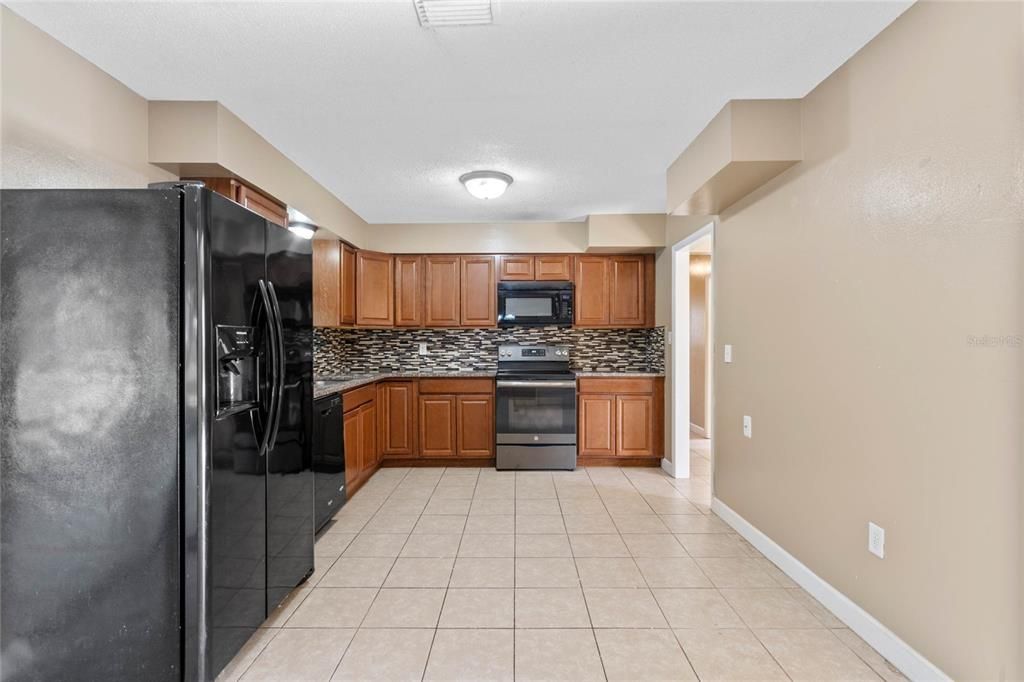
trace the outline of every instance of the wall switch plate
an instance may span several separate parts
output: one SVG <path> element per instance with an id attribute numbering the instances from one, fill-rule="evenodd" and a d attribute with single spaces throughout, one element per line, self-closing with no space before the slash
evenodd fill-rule
<path id="1" fill-rule="evenodd" d="M 723 359 L 725 363 L 732 363 L 732 346 L 729 344 L 725 344 L 723 352 Z"/>
<path id="2" fill-rule="evenodd" d="M 751 416 L 746 416 L 746 414 L 743 418 L 743 435 L 748 438 L 752 438 L 752 420 Z"/>
<path id="3" fill-rule="evenodd" d="M 873 554 L 879 558 L 884 558 L 885 529 L 869 521 L 868 526 L 868 550 Z"/>
<path id="4" fill-rule="evenodd" d="M 418 355 L 429 355 L 427 348 L 427 343 L 421 341 L 418 345 Z"/>

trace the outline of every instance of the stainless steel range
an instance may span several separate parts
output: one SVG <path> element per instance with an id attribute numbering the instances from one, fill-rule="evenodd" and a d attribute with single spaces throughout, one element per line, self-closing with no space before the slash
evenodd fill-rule
<path id="1" fill-rule="evenodd" d="M 539 346 L 503 345 L 499 349 L 496 389 L 496 466 L 498 470 L 521 469 L 543 469 L 572 470 L 576 468 L 577 448 L 576 405 L 576 379 L 570 368 L 569 348 L 562 346 Z"/>

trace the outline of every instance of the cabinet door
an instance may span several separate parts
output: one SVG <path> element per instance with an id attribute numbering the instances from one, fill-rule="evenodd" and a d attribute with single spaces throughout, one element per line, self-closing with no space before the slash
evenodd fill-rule
<path id="1" fill-rule="evenodd" d="M 280 226 L 288 226 L 287 209 L 283 205 L 267 196 L 243 184 L 238 184 L 236 201 L 243 206 Z"/>
<path id="2" fill-rule="evenodd" d="M 609 260 L 603 256 L 576 256 L 575 296 L 575 314 L 576 324 L 580 326 L 605 326 L 609 324 Z"/>
<path id="3" fill-rule="evenodd" d="M 534 257 L 530 256 L 506 256 L 500 256 L 500 264 L 499 279 L 505 281 L 530 281 L 534 280 Z"/>
<path id="4" fill-rule="evenodd" d="M 460 304 L 460 260 L 458 256 L 425 256 L 424 261 L 425 279 L 424 302 L 424 326 L 444 326 L 455 327 L 460 326 L 461 319 Z"/>
<path id="5" fill-rule="evenodd" d="M 457 403 L 458 455 L 464 457 L 489 457 L 493 455 L 494 449 L 494 400 L 492 395 L 458 395 Z"/>
<path id="6" fill-rule="evenodd" d="M 325 327 L 334 327 L 340 324 L 340 261 L 341 243 L 332 239 L 313 240 L 312 247 L 313 294 L 313 318 L 314 326 Z"/>
<path id="7" fill-rule="evenodd" d="M 613 455 L 615 451 L 615 396 L 610 395 L 596 394 L 591 395 L 581 394 L 578 400 L 579 423 L 578 434 L 580 455 Z"/>
<path id="8" fill-rule="evenodd" d="M 344 413 L 343 418 L 343 425 L 344 433 L 343 438 L 344 446 L 345 472 L 346 484 L 350 485 L 358 478 L 360 471 L 361 454 L 363 437 L 360 432 L 361 424 L 360 410 L 358 408 Z"/>
<path id="9" fill-rule="evenodd" d="M 566 255 L 535 256 L 534 276 L 537 281 L 570 281 L 573 279 L 572 256 Z"/>
<path id="10" fill-rule="evenodd" d="M 654 454 L 654 404 L 652 395 L 618 395 L 616 399 L 616 454 L 622 456 L 648 456 Z"/>
<path id="11" fill-rule="evenodd" d="M 395 256 L 395 326 L 422 326 L 423 320 L 423 284 L 422 277 L 423 271 L 422 258 L 418 256 L 400 256 Z"/>
<path id="12" fill-rule="evenodd" d="M 645 322 L 645 311 L 646 305 L 645 292 L 644 257 L 640 255 L 632 256 L 609 256 L 609 324 L 619 326 L 643 326 Z"/>
<path id="13" fill-rule="evenodd" d="M 455 456 L 457 451 L 456 420 L 456 397 L 451 395 L 420 395 L 419 400 L 419 442 L 421 454 L 426 457 L 450 457 Z"/>
<path id="14" fill-rule="evenodd" d="M 415 413 L 416 409 L 415 394 L 415 382 L 385 382 L 379 385 L 377 405 L 379 411 L 380 427 L 380 450 L 382 457 L 397 456 L 407 457 L 415 455 Z"/>
<path id="15" fill-rule="evenodd" d="M 339 285 L 340 311 L 339 320 L 342 325 L 354 325 L 356 321 L 356 249 L 342 243 L 340 258 L 340 281 Z"/>
<path id="16" fill-rule="evenodd" d="M 461 326 L 496 327 L 497 293 L 495 271 L 495 258 L 491 256 L 463 256 L 461 260 Z"/>
<path id="17" fill-rule="evenodd" d="M 393 326 L 394 316 L 394 298 L 393 259 L 391 255 L 360 250 L 356 252 L 356 324 L 364 326 Z"/>
<path id="18" fill-rule="evenodd" d="M 360 416 L 360 436 L 362 440 L 362 446 L 360 451 L 361 459 L 361 472 L 366 470 L 378 463 L 380 458 L 377 440 L 377 412 L 375 402 L 371 402 L 359 408 Z"/>

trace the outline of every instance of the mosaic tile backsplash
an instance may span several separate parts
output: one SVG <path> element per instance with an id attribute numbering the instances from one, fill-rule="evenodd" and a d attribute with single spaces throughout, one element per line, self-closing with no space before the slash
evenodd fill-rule
<path id="1" fill-rule="evenodd" d="M 316 328 L 314 335 L 314 369 L 317 376 L 345 375 L 364 372 L 419 371 L 496 370 L 497 346 L 505 344 L 556 344 L 570 346 L 573 369 L 583 371 L 664 372 L 664 328 L 640 329 L 580 329 L 557 327 L 503 329 L 350 329 Z M 428 355 L 418 355 L 419 343 L 427 343 Z"/>

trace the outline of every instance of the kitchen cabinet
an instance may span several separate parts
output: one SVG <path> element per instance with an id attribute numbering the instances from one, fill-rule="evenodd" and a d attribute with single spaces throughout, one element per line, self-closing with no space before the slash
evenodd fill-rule
<path id="1" fill-rule="evenodd" d="M 361 466 L 360 457 L 363 442 L 360 431 L 361 419 L 360 411 L 356 409 L 343 414 L 344 441 L 345 474 L 346 482 L 350 495 L 359 476 Z"/>
<path id="2" fill-rule="evenodd" d="M 340 315 L 339 322 L 343 325 L 354 325 L 356 321 L 356 250 L 347 244 L 341 243 L 339 284 L 340 292 Z"/>
<path id="3" fill-rule="evenodd" d="M 342 396 L 346 474 L 346 480 L 350 496 L 370 477 L 380 463 L 380 454 L 377 437 L 377 421 L 376 386 L 370 385 L 347 391 Z"/>
<path id="4" fill-rule="evenodd" d="M 609 260 L 603 256 L 576 256 L 575 290 L 575 320 L 577 326 L 609 326 Z"/>
<path id="5" fill-rule="evenodd" d="M 457 435 L 457 452 L 460 457 L 491 457 L 494 453 L 494 399 L 493 395 L 471 394 L 457 396 L 457 411 L 456 415 Z"/>
<path id="6" fill-rule="evenodd" d="M 500 257 L 499 274 L 499 279 L 503 281 L 571 281 L 573 277 L 572 255 L 519 256 L 515 255 L 505 255 Z"/>
<path id="7" fill-rule="evenodd" d="M 236 178 L 222 177 L 201 177 L 189 179 L 202 181 L 210 189 L 249 209 L 270 221 L 282 226 L 288 225 L 287 209 L 285 205 Z"/>
<path id="8" fill-rule="evenodd" d="M 496 326 L 497 320 L 496 314 L 497 300 L 495 256 L 464 256 L 460 258 L 461 268 L 461 326 L 490 327 Z"/>
<path id="9" fill-rule="evenodd" d="M 664 419 L 663 411 L 664 381 L 661 377 L 586 378 L 579 378 L 578 414 L 579 456 L 607 457 L 660 458 L 664 451 L 663 443 Z"/>
<path id="10" fill-rule="evenodd" d="M 421 394 L 419 398 L 419 442 L 421 454 L 425 457 L 453 457 L 457 454 L 456 397 L 452 395 L 425 395 Z"/>
<path id="11" fill-rule="evenodd" d="M 395 255 L 395 294 L 395 326 L 423 326 L 423 258 L 419 256 Z"/>
<path id="12" fill-rule="evenodd" d="M 416 381 L 385 381 L 378 384 L 377 405 L 380 423 L 380 450 L 382 458 L 395 457 L 409 457 L 418 455 L 416 444 L 416 413 L 417 409 L 416 394 Z"/>
<path id="13" fill-rule="evenodd" d="M 356 267 L 356 326 L 394 326 L 394 258 L 388 254 L 359 250 L 355 253 Z"/>
<path id="14" fill-rule="evenodd" d="M 608 288 L 609 310 L 608 322 L 612 326 L 643 326 L 645 322 L 645 300 L 644 257 L 636 254 L 631 256 L 612 256 L 608 258 Z"/>
<path id="15" fill-rule="evenodd" d="M 340 325 L 341 302 L 340 298 L 341 244 L 337 240 L 319 239 L 312 242 L 313 294 L 313 325 L 320 327 L 334 327 Z"/>
<path id="16" fill-rule="evenodd" d="M 533 256 L 524 256 L 502 255 L 499 261 L 499 279 L 503 281 L 533 281 L 535 278 L 535 261 Z"/>
<path id="17" fill-rule="evenodd" d="M 377 444 L 377 411 L 375 402 L 371 402 L 360 408 L 360 427 L 361 446 L 359 459 L 361 472 L 368 472 L 380 463 L 380 454 Z"/>
<path id="18" fill-rule="evenodd" d="M 492 379 L 476 378 L 439 378 L 435 379 L 421 379 L 419 383 L 419 421 L 420 451 L 424 457 L 465 457 L 469 458 L 494 457 L 494 383 Z"/>
<path id="19" fill-rule="evenodd" d="M 431 255 L 424 257 L 424 325 L 430 327 L 457 327 L 461 325 L 461 262 L 458 256 Z"/>

